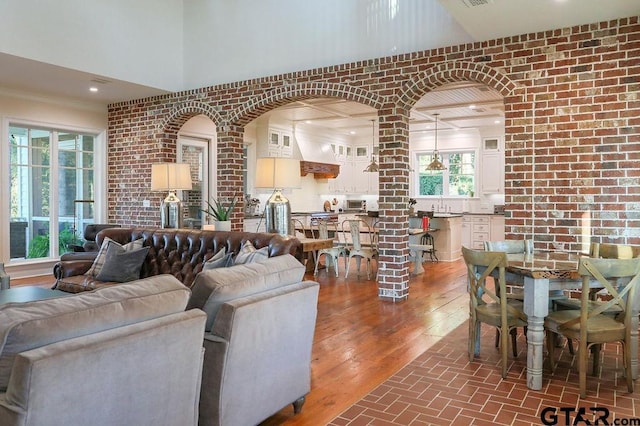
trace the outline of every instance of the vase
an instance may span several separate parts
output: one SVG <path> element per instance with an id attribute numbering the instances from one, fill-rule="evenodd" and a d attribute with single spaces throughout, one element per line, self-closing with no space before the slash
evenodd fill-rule
<path id="1" fill-rule="evenodd" d="M 214 221 L 215 230 L 218 231 L 231 231 L 231 221 Z"/>

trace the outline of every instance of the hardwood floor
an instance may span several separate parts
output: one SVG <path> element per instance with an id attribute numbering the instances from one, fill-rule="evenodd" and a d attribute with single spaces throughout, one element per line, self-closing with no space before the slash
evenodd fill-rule
<path id="1" fill-rule="evenodd" d="M 315 279 L 321 283 L 318 307 L 318 316 L 312 356 L 312 388 L 301 413 L 294 416 L 292 408 L 288 406 L 264 422 L 261 426 L 280 425 L 321 425 L 326 424 L 404 366 L 422 353 L 468 318 L 468 296 L 466 292 L 466 271 L 463 261 L 449 263 L 424 263 L 426 273 L 411 278 L 408 301 L 396 303 L 382 301 L 377 298 L 377 284 L 363 276 L 359 280 L 350 274 L 349 279 L 339 278 L 322 270 Z M 307 279 L 314 279 L 313 275 L 307 275 Z"/>
<path id="2" fill-rule="evenodd" d="M 341 268 L 340 278 L 322 269 L 317 277 L 310 274 L 305 277 L 320 282 L 317 325 L 314 340 L 312 363 L 312 388 L 301 413 L 294 416 L 290 405 L 263 422 L 262 426 L 281 425 L 321 425 L 326 424 L 404 366 L 422 353 L 468 318 L 468 297 L 466 291 L 466 270 L 462 261 L 450 263 L 424 263 L 425 273 L 411 278 L 408 301 L 395 303 L 379 300 L 377 296 L 377 283 L 363 275 L 358 279 L 353 272 L 347 280 L 343 278 L 344 272 Z M 12 280 L 12 286 L 25 284 L 51 286 L 54 279 L 40 278 Z"/>

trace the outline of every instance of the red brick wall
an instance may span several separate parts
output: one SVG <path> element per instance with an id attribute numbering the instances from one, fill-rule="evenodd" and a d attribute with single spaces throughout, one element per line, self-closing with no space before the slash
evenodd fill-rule
<path id="1" fill-rule="evenodd" d="M 637 17 L 370 60 L 210 87 L 153 98 L 109 105 L 109 219 L 120 223 L 158 225 L 157 208 L 142 208 L 141 199 L 152 199 L 152 206 L 159 205 L 161 194 L 149 193 L 150 163 L 175 159 L 177 131 L 185 121 L 197 114 L 206 114 L 218 127 L 218 191 L 223 197 L 242 191 L 242 152 L 243 126 L 265 112 L 298 99 L 338 97 L 366 104 L 378 110 L 380 125 L 380 207 L 382 219 L 381 248 L 380 294 L 398 301 L 408 296 L 407 204 L 409 183 L 408 116 L 410 108 L 427 92 L 446 83 L 469 80 L 481 82 L 498 90 L 505 98 L 505 175 L 506 231 L 509 236 L 534 238 L 537 248 L 562 248 L 581 251 L 583 217 L 590 217 L 592 241 L 640 243 L 640 161 L 640 101 L 640 25 Z M 235 229 L 240 229 L 242 206 L 235 213 Z"/>

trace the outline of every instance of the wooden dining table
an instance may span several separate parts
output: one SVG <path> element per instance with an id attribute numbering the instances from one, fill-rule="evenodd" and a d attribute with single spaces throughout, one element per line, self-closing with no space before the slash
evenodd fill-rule
<path id="1" fill-rule="evenodd" d="M 544 352 L 544 320 L 549 312 L 549 290 L 581 289 L 582 282 L 578 272 L 579 259 L 583 254 L 553 251 L 535 251 L 529 254 L 507 254 L 508 265 L 506 269 L 506 277 L 508 282 L 523 286 L 524 294 L 524 311 L 528 317 L 528 323 L 527 340 L 528 344 L 527 357 L 527 387 L 534 390 L 542 390 L 542 379 Z M 638 344 L 633 344 L 631 350 L 633 378 L 636 378 L 638 373 Z M 633 328 L 637 340 L 637 322 Z M 601 287 L 594 280 L 593 287 Z"/>

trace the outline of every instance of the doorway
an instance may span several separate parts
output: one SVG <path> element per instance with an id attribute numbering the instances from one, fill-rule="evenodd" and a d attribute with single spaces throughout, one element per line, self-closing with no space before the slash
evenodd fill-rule
<path id="1" fill-rule="evenodd" d="M 203 214 L 202 210 L 206 208 L 206 202 L 209 196 L 209 150 L 210 140 L 188 136 L 179 136 L 178 141 L 178 146 L 177 161 L 187 163 L 190 165 L 192 183 L 192 189 L 187 191 L 182 191 L 181 198 L 185 215 L 183 222 L 185 228 L 200 229 L 203 224 Z"/>

